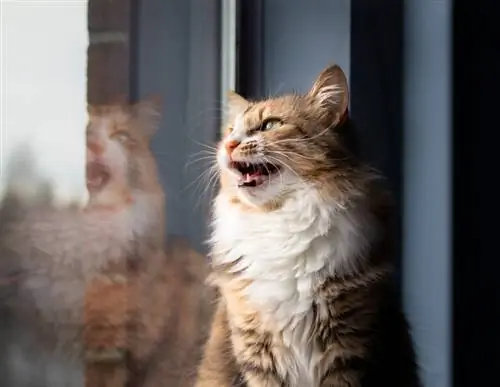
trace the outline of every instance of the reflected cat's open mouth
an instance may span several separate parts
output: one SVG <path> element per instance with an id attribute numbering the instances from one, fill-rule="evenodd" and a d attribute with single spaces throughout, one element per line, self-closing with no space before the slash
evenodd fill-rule
<path id="1" fill-rule="evenodd" d="M 267 163 L 259 163 L 237 162 L 232 162 L 230 167 L 238 171 L 241 175 L 238 186 L 243 187 L 255 187 L 260 185 L 264 183 L 268 177 L 275 174 L 279 171 L 279 167 L 273 164 Z"/>
<path id="2" fill-rule="evenodd" d="M 87 189 L 92 192 L 98 191 L 102 189 L 108 182 L 110 178 L 110 174 L 107 167 L 101 163 L 97 162 L 91 162 L 87 164 L 86 172 L 87 182 Z"/>

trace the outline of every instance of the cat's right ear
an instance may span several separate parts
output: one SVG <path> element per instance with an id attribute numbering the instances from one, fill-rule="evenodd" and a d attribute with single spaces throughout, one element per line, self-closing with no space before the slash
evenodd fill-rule
<path id="1" fill-rule="evenodd" d="M 93 104 L 88 104 L 87 107 L 87 112 L 89 116 L 94 116 L 96 115 L 98 110 L 97 106 L 91 105 Z"/>
<path id="2" fill-rule="evenodd" d="M 329 113 L 328 115 L 331 122 L 328 124 L 335 125 L 347 114 L 349 99 L 349 94 L 347 78 L 341 67 L 335 64 L 330 66 L 329 66 L 321 72 L 308 93 L 308 96 L 313 100 L 315 104 Z"/>
<path id="3" fill-rule="evenodd" d="M 231 90 L 227 94 L 227 100 L 226 113 L 225 122 L 233 122 L 237 116 L 244 113 L 250 104 L 245 98 L 235 92 Z"/>
<path id="4" fill-rule="evenodd" d="M 152 95 L 138 102 L 132 107 L 132 111 L 135 118 L 140 125 L 146 135 L 151 136 L 155 133 L 159 126 L 161 120 L 161 116 L 162 98 L 157 95 Z"/>

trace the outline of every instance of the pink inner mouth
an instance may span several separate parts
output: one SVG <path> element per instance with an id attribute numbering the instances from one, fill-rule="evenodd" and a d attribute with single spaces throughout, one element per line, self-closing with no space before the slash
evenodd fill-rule
<path id="1" fill-rule="evenodd" d="M 255 187 L 260 185 L 270 178 L 270 176 L 275 174 L 279 171 L 278 167 L 272 164 L 268 163 L 258 163 L 236 162 L 232 162 L 231 167 L 239 172 L 241 176 L 238 185 L 241 187 Z"/>
<path id="2" fill-rule="evenodd" d="M 110 179 L 110 174 L 108 168 L 103 164 L 99 162 L 92 162 L 87 164 L 86 172 L 87 180 L 87 187 L 89 191 L 94 192 L 101 190 L 108 183 Z"/>

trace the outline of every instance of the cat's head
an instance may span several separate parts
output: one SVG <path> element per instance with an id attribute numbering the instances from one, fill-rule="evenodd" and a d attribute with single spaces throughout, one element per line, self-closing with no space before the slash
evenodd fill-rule
<path id="1" fill-rule="evenodd" d="M 150 193 L 159 189 L 158 177 L 156 164 L 150 148 L 150 141 L 159 124 L 160 118 L 158 99 L 151 98 L 133 105 L 119 104 L 100 106 L 89 106 L 89 122 L 87 128 L 87 170 L 87 185 L 90 195 L 90 205 L 97 206 L 117 206 L 129 204 L 133 201 L 134 194 L 140 192 Z"/>
<path id="2" fill-rule="evenodd" d="M 348 87 L 346 77 L 339 66 L 333 65 L 324 70 L 315 81 L 311 89 L 304 95 L 289 95 L 258 101 L 249 101 L 234 93 L 229 94 L 228 111 L 224 134 L 218 150 L 217 161 L 220 169 L 222 190 L 235 201 L 256 207 L 275 208 L 289 195 L 296 193 L 301 189 L 316 188 L 339 194 L 348 186 L 351 172 L 355 172 L 355 160 L 347 150 L 342 140 L 348 117 Z"/>

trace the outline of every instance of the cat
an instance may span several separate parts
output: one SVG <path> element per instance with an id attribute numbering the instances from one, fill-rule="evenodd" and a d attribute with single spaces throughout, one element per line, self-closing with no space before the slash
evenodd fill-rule
<path id="1" fill-rule="evenodd" d="M 211 274 L 209 280 L 218 290 L 219 300 L 198 372 L 197 387 L 420 387 L 416 358 L 408 325 L 398 300 L 398 293 L 391 282 L 393 271 L 391 233 L 392 203 L 381 176 L 352 152 L 346 144 L 353 126 L 348 112 L 349 92 L 345 75 L 339 65 L 332 65 L 323 70 L 307 93 L 286 95 L 259 101 L 249 101 L 234 92 L 229 93 L 227 121 L 216 159 L 220 175 L 220 191 L 214 201 L 211 243 Z"/>
<path id="2" fill-rule="evenodd" d="M 89 106 L 86 171 L 89 202 L 84 209 L 57 210 L 38 206 L 24 207 L 8 199 L 1 213 L 0 242 L 0 292 L 2 327 L 0 364 L 3 382 L 7 387 L 48 386 L 52 387 L 93 385 L 120 386 L 134 372 L 139 373 L 135 364 L 146 360 L 158 341 L 168 317 L 160 311 L 168 308 L 168 286 L 183 286 L 165 267 L 167 263 L 164 248 L 164 193 L 159 180 L 156 162 L 150 148 L 150 141 L 159 123 L 159 101 L 150 100 L 131 105 Z M 122 369 L 110 374 L 109 365 L 99 358 L 115 356 L 111 361 L 127 363 Z M 106 345 L 120 349 L 126 346 L 131 354 L 106 352 Z M 128 326 L 132 313 L 138 322 L 132 334 Z"/>

